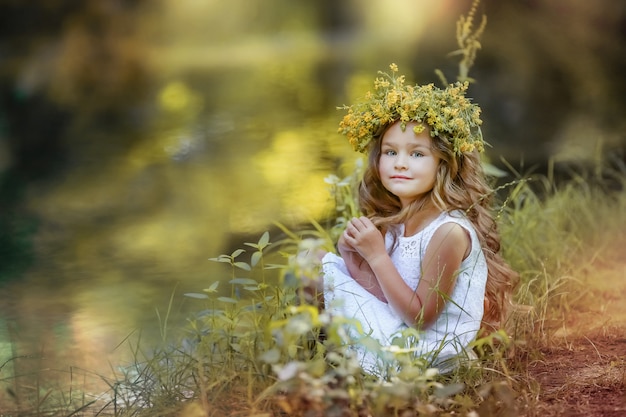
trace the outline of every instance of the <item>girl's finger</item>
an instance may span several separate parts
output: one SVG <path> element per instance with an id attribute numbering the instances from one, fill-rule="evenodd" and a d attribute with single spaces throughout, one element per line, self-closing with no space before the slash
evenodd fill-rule
<path id="1" fill-rule="evenodd" d="M 359 218 L 360 222 L 362 223 L 364 227 L 368 228 L 373 227 L 375 227 L 372 221 L 368 218 L 364 216 L 363 216 Z"/>
<path id="2" fill-rule="evenodd" d="M 360 231 L 361 230 L 366 226 L 360 218 L 353 218 L 351 221 L 351 223 L 354 227 L 355 229 Z"/>

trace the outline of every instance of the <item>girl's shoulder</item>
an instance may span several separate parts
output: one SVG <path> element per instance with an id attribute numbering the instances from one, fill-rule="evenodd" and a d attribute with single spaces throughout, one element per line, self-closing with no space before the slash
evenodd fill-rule
<path id="1" fill-rule="evenodd" d="M 445 211 L 440 213 L 435 219 L 419 232 L 415 235 L 408 238 L 417 237 L 421 238 L 426 237 L 431 237 L 443 224 L 454 223 L 459 225 L 471 233 L 475 232 L 473 225 L 466 215 L 462 210 L 453 210 L 451 211 Z"/>
<path id="2" fill-rule="evenodd" d="M 391 226 L 387 229 L 385 235 L 389 238 L 397 237 L 402 242 L 406 242 L 414 240 L 424 241 L 424 239 L 429 240 L 435 232 L 442 225 L 448 223 L 454 223 L 458 224 L 470 232 L 470 234 L 475 232 L 473 225 L 462 210 L 443 211 L 422 229 L 413 235 L 404 236 L 405 227 L 404 224 L 400 224 Z"/>
<path id="3" fill-rule="evenodd" d="M 456 223 L 466 228 L 473 229 L 473 225 L 467 216 L 464 211 L 457 209 L 447 212 L 443 212 L 431 225 L 437 228 L 438 227 L 443 224 L 453 222 L 451 223 Z"/>

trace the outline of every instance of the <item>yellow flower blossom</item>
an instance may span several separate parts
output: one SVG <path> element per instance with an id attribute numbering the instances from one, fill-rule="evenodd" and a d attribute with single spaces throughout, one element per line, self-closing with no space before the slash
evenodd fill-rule
<path id="1" fill-rule="evenodd" d="M 393 90 L 387 93 L 387 103 L 392 106 L 398 101 L 398 95 L 397 91 Z"/>
<path id="2" fill-rule="evenodd" d="M 414 133 L 419 134 L 424 131 L 425 128 L 423 124 L 417 124 L 419 125 L 415 125 L 413 128 Z"/>
<path id="3" fill-rule="evenodd" d="M 471 152 L 474 150 L 474 146 L 472 143 L 464 142 L 460 144 L 459 148 L 462 153 L 467 152 Z"/>
<path id="4" fill-rule="evenodd" d="M 435 135 L 443 134 L 450 139 L 453 150 L 459 153 L 484 150 L 484 143 L 480 129 L 482 122 L 480 118 L 480 108 L 469 100 L 465 95 L 469 86 L 468 82 L 451 84 L 442 90 L 433 84 L 408 86 L 404 85 L 405 75 L 397 76 L 398 68 L 396 64 L 390 64 L 391 75 L 382 72 L 374 81 L 374 92 L 368 91 L 363 100 L 352 105 L 340 107 L 348 112 L 340 123 L 339 133 L 346 135 L 355 150 L 365 152 L 368 146 L 381 127 L 399 120 L 405 125 L 411 121 L 428 124 Z M 414 129 L 418 134 L 425 127 L 418 125 Z"/>

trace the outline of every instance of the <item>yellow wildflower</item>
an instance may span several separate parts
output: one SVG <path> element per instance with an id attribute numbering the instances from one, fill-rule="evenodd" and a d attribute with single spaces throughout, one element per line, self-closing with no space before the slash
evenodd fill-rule
<path id="1" fill-rule="evenodd" d="M 459 148 L 462 153 L 467 152 L 471 152 L 474 150 L 474 146 L 472 143 L 464 142 L 460 144 Z"/>
<path id="2" fill-rule="evenodd" d="M 399 120 L 405 125 L 411 121 L 428 124 L 434 135 L 444 134 L 450 139 L 453 150 L 459 153 L 470 152 L 476 149 L 481 151 L 485 148 L 480 129 L 480 109 L 465 96 L 469 83 L 454 83 L 441 90 L 433 84 L 405 86 L 405 75 L 395 76 L 398 69 L 397 64 L 390 64 L 392 76 L 379 71 L 380 76 L 374 79 L 374 92 L 367 92 L 363 100 L 351 106 L 340 107 L 348 112 L 340 123 L 339 132 L 347 136 L 355 150 L 363 152 L 381 127 Z M 413 129 L 418 133 L 423 130 L 424 125 L 418 125 Z"/>
<path id="3" fill-rule="evenodd" d="M 423 124 L 418 124 L 413 127 L 413 129 L 414 133 L 419 134 L 424 131 L 425 128 Z"/>

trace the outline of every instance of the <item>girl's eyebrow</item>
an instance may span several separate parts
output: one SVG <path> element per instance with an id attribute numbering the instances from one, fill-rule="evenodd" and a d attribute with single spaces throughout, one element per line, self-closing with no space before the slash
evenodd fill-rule
<path id="1" fill-rule="evenodd" d="M 432 147 L 426 144 L 419 142 L 417 143 L 410 143 L 408 144 L 408 148 L 412 149 L 421 148 L 430 150 Z M 397 147 L 399 146 L 397 142 L 391 141 L 383 141 L 380 146 L 384 146 Z"/>

